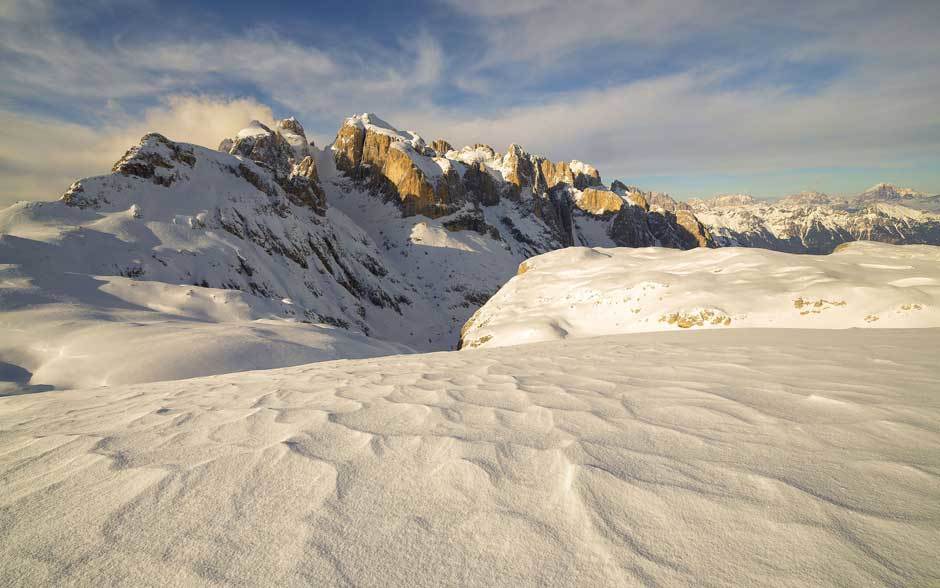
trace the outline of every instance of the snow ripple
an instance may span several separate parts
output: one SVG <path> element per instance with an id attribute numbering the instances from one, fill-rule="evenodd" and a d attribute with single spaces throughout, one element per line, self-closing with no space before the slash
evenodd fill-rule
<path id="1" fill-rule="evenodd" d="M 109 389 L 41 393 L 0 399 L 0 584 L 314 584 L 375 586 L 504 585 L 916 585 L 940 578 L 934 547 L 940 543 L 940 372 L 935 359 L 940 330 L 908 331 L 713 331 L 633 335 L 467 352 L 386 357 Z"/>

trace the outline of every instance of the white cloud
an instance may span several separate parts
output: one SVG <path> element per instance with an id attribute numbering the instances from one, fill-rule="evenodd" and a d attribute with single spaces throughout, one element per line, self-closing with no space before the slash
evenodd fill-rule
<path id="1" fill-rule="evenodd" d="M 560 0 L 447 2 L 480 27 L 456 43 L 425 22 L 403 31 L 397 47 L 376 44 L 365 29 L 355 43 L 302 44 L 263 25 L 242 33 L 205 35 L 171 29 L 145 45 L 128 38 L 94 44 L 55 27 L 50 15 L 62 9 L 51 0 L 0 2 L 0 52 L 1 97 L 9 105 L 44 100 L 47 111 L 60 108 L 66 118 L 100 119 L 83 126 L 30 117 L 10 106 L 0 117 L 7 130 L 0 138 L 0 158 L 5 181 L 0 198 L 56 196 L 75 178 L 104 170 L 146 131 L 157 130 L 175 139 L 213 145 L 252 118 L 274 118 L 272 110 L 257 102 L 172 97 L 209 88 L 247 88 L 277 109 L 278 116 L 297 115 L 319 144 L 329 141 L 345 115 L 374 110 L 394 124 L 456 143 L 486 142 L 501 150 L 512 141 L 556 159 L 580 158 L 595 163 L 607 177 L 720 173 L 750 173 L 787 168 L 877 165 L 940 157 L 940 113 L 935 105 L 940 89 L 940 42 L 935 32 L 940 16 L 940 1 L 911 2 L 904 8 L 877 0 L 840 0 L 825 3 L 803 0 L 785 3 L 689 0 L 589 0 L 576 4 Z M 576 74 L 595 57 L 625 68 L 656 55 L 671 57 L 669 74 L 653 68 L 633 82 L 589 80 Z M 793 88 L 786 76 L 761 78 L 764 70 L 811 67 L 818 63 L 838 63 L 844 70 L 813 87 Z M 464 103 L 436 102 L 441 89 L 457 88 L 473 96 Z M 151 110 L 121 114 L 125 105 L 171 95 Z M 698 52 L 697 40 L 710 36 L 722 50 Z M 757 80 L 742 84 L 733 80 L 755 73 Z M 813 83 L 813 75 L 797 75 L 797 81 Z M 569 73 L 574 81 L 559 90 Z M 100 4 L 131 0 L 94 0 Z"/>
<path id="2" fill-rule="evenodd" d="M 0 185 L 0 206 L 19 200 L 45 200 L 58 198 L 75 179 L 108 172 L 114 162 L 146 133 L 156 131 L 174 140 L 198 144 L 214 148 L 222 138 L 232 135 L 254 118 L 270 124 L 275 118 L 270 108 L 251 99 L 228 99 L 203 96 L 170 96 L 161 105 L 149 109 L 140 117 L 117 116 L 102 127 L 92 127 L 0 111 L 0 125 L 4 130 L 0 140 L 0 167 L 4 180 Z"/>
<path id="3" fill-rule="evenodd" d="M 798 168 L 846 166 L 876 166 L 940 153 L 940 113 L 931 97 L 940 94 L 940 80 L 901 72 L 889 75 L 879 70 L 868 76 L 837 82 L 817 94 L 805 95 L 761 87 L 722 91 L 720 81 L 734 71 L 703 70 L 656 78 L 598 90 L 575 91 L 540 105 L 510 108 L 494 116 L 461 116 L 459 112 L 402 110 L 389 116 L 391 121 L 417 129 L 428 136 L 442 136 L 457 144 L 486 142 L 501 150 L 512 142 L 522 143 L 528 150 L 558 159 L 578 158 L 594 163 L 607 178 L 640 175 L 713 172 L 724 173 L 749 173 Z"/>

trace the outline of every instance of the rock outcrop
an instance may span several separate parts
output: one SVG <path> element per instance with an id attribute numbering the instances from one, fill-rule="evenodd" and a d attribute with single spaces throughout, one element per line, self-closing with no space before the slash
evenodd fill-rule
<path id="1" fill-rule="evenodd" d="M 443 139 L 438 139 L 433 141 L 431 146 L 434 151 L 438 157 L 444 157 L 446 153 L 452 150 L 453 148 L 450 143 Z"/>
<path id="2" fill-rule="evenodd" d="M 464 194 L 460 173 L 433 148 L 427 147 L 420 135 L 398 131 L 371 113 L 347 118 L 333 142 L 333 151 L 337 169 L 345 172 L 352 178 L 366 183 L 374 190 L 399 203 L 405 216 L 419 215 L 435 218 L 454 212 L 462 206 Z M 449 146 L 436 142 L 438 148 Z"/>
<path id="3" fill-rule="evenodd" d="M 294 153 L 294 160 L 299 163 L 303 158 L 312 155 L 311 148 L 315 146 L 312 141 L 308 143 L 303 126 L 293 117 L 289 117 L 278 121 L 276 125 L 277 133 L 283 137 L 291 147 Z"/>
<path id="4" fill-rule="evenodd" d="M 219 147 L 220 151 L 248 159 L 272 171 L 275 180 L 295 204 L 307 206 L 319 214 L 324 214 L 326 206 L 325 195 L 319 181 L 319 176 L 313 155 L 313 144 L 307 142 L 303 126 L 295 119 L 291 117 L 277 121 L 275 131 L 258 121 L 252 121 L 249 126 L 238 132 L 234 138 L 223 140 Z"/>
<path id="5" fill-rule="evenodd" d="M 588 187 L 582 190 L 580 196 L 576 199 L 575 203 L 578 208 L 593 215 L 602 215 L 615 213 L 621 209 L 625 203 L 623 198 L 614 192 L 605 188 Z"/>
<path id="6" fill-rule="evenodd" d="M 549 190 L 560 184 L 565 184 L 581 189 L 593 186 L 601 186 L 600 174 L 594 167 L 579 161 L 563 162 L 553 162 L 544 157 L 530 154 L 516 144 L 511 144 L 502 159 L 502 166 L 505 170 L 505 179 L 518 187 L 528 187 L 537 193 Z"/>
<path id="7" fill-rule="evenodd" d="M 248 159 L 272 169 L 278 177 L 286 177 L 291 173 L 293 161 L 295 157 L 294 151 L 290 143 L 279 133 L 260 122 L 255 120 L 242 130 L 232 139 L 226 139 L 219 145 L 219 150 Z"/>

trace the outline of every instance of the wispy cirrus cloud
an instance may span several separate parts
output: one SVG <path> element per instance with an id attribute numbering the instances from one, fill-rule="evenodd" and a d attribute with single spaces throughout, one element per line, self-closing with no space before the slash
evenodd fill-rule
<path id="1" fill-rule="evenodd" d="M 429 0 L 369 19 L 369 7 L 352 19 L 322 11 L 312 19 L 299 3 L 288 18 L 225 22 L 223 8 L 210 28 L 187 16 L 188 9 L 145 0 L 97 0 L 77 12 L 74 5 L 52 0 L 10 0 L 0 8 L 0 104 L 7 122 L 24 133 L 27 128 L 70 129 L 67 135 L 94 143 L 146 124 L 185 139 L 212 145 L 241 126 L 236 97 L 275 116 L 297 115 L 320 144 L 329 141 L 344 115 L 373 110 L 396 124 L 457 143 L 486 142 L 500 148 L 513 141 L 557 159 L 577 157 L 598 165 L 606 177 L 686 177 L 679 195 L 690 195 L 691 177 L 722 174 L 732 191 L 735 176 L 822 167 L 908 168 L 921 189 L 940 191 L 940 173 L 923 162 L 940 160 L 940 122 L 937 110 L 940 3 L 915 1 L 896 3 L 856 0 L 739 3 L 733 0 L 667 0 L 638 2 L 534 0 L 517 2 Z M 49 157 L 27 160 L 14 154 L 20 137 L 9 132 L 0 137 L 0 169 L 23 180 L 11 183 L 18 197 L 49 196 L 39 187 L 55 165 Z M 181 116 L 187 109 L 179 96 L 214 96 L 212 112 L 227 129 L 218 131 L 202 119 Z M 769 186 L 768 194 L 809 187 L 850 191 L 848 179 L 833 176 L 827 185 Z M 146 27 L 130 14 L 168 14 L 161 27 Z M 76 176 L 99 172 L 76 159 L 68 169 Z M 671 190 L 671 181 L 650 188 Z"/>

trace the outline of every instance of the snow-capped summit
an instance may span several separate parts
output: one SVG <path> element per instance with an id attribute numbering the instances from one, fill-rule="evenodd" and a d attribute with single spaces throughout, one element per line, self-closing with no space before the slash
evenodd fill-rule
<path id="1" fill-rule="evenodd" d="M 754 203 L 755 199 L 750 194 L 724 194 L 705 199 L 691 199 L 687 202 L 694 209 L 723 208 L 728 208 L 746 206 Z"/>
<path id="2" fill-rule="evenodd" d="M 714 236 L 718 245 L 759 247 L 782 251 L 804 253 L 829 253 L 842 243 L 859 240 L 869 240 L 900 244 L 913 243 L 940 244 L 940 216 L 934 213 L 940 210 L 940 197 L 918 196 L 911 190 L 899 190 L 887 184 L 880 184 L 858 197 L 847 200 L 816 192 L 806 192 L 773 201 L 763 201 L 734 197 L 730 203 L 725 199 L 689 200 L 696 215 Z"/>
<path id="3" fill-rule="evenodd" d="M 886 183 L 879 183 L 867 189 L 856 197 L 856 201 L 861 202 L 871 202 L 875 201 L 886 202 L 894 202 L 906 200 L 924 198 L 931 195 L 908 188 L 902 188 Z"/>
<path id="4" fill-rule="evenodd" d="M 419 151 L 423 149 L 426 144 L 423 138 L 416 133 L 409 131 L 401 131 L 373 113 L 363 113 L 345 119 L 343 126 L 352 126 L 364 130 L 389 136 L 398 141 L 406 142 Z"/>
<path id="5" fill-rule="evenodd" d="M 266 135 L 272 132 L 272 131 L 269 127 L 257 120 L 252 120 L 247 126 L 239 131 L 236 135 L 237 138 L 257 137 Z"/>
<path id="6" fill-rule="evenodd" d="M 804 191 L 799 193 L 786 196 L 778 200 L 777 204 L 781 206 L 816 206 L 829 205 L 837 203 L 844 203 L 845 201 L 841 199 L 836 199 L 824 193 L 816 191 Z"/>
<path id="7" fill-rule="evenodd" d="M 291 144 L 287 142 L 281 134 L 273 130 L 259 121 L 253 120 L 248 126 L 238 131 L 233 138 L 222 140 L 218 150 L 246 158 L 271 168 L 278 176 L 285 176 L 290 173 L 295 155 Z"/>
<path id="8" fill-rule="evenodd" d="M 294 152 L 294 159 L 299 162 L 305 157 L 312 154 L 311 149 L 314 145 L 312 141 L 308 142 L 302 125 L 293 117 L 279 120 L 276 125 L 277 131 L 291 146 Z"/>

